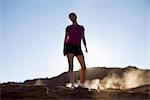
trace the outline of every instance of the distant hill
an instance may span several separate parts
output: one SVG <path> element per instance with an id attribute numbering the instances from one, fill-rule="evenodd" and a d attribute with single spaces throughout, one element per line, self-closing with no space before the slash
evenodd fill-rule
<path id="1" fill-rule="evenodd" d="M 98 67 L 88 68 L 86 74 L 86 80 L 87 80 L 91 81 L 95 79 L 104 80 L 101 82 L 106 82 L 104 81 L 108 78 L 110 78 L 121 79 L 119 80 L 123 79 L 128 81 L 129 80 L 129 84 L 130 82 L 136 80 L 134 81 L 140 80 L 136 83 L 139 83 L 139 85 L 150 84 L 150 71 L 149 69 L 143 70 L 144 69 L 139 69 L 133 66 L 129 66 L 125 68 L 114 68 Z M 63 86 L 70 81 L 68 79 L 67 72 L 65 72 L 63 73 L 58 76 L 50 78 L 40 78 L 31 80 L 27 80 L 23 83 L 25 84 L 30 85 L 42 85 L 46 86 L 50 88 L 53 88 L 59 86 Z M 75 71 L 74 73 L 75 81 L 78 81 L 80 79 L 79 75 L 79 71 Z M 126 78 L 130 78 L 128 79 Z M 118 84 L 117 82 L 116 84 Z"/>

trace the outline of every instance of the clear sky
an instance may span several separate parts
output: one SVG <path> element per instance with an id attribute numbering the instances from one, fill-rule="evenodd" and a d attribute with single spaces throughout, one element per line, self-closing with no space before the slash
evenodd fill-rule
<path id="1" fill-rule="evenodd" d="M 68 70 L 67 58 L 63 56 L 63 44 L 66 26 L 71 24 L 68 18 L 68 14 L 71 12 L 75 12 L 77 15 L 79 24 L 82 24 L 85 28 L 85 34 L 87 42 L 88 54 L 84 53 L 87 67 L 95 67 L 99 66 L 114 67 L 125 67 L 129 65 L 137 66 L 138 68 L 145 69 L 149 69 L 150 62 L 148 61 L 150 54 L 148 51 L 148 47 L 150 49 L 148 38 L 149 38 L 150 28 L 149 24 L 150 20 L 147 18 L 150 18 L 150 4 L 149 0 L 0 0 L 0 82 L 14 81 L 21 82 L 28 79 L 51 77 L 56 76 Z M 80 67 L 76 59 L 74 64 L 75 70 L 78 70 Z M 83 51 L 85 51 L 84 46 L 82 46 Z"/>

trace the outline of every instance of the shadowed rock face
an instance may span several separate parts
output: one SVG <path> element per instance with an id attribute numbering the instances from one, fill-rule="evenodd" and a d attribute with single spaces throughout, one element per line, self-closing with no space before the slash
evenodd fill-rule
<path id="1" fill-rule="evenodd" d="M 149 98 L 149 89 L 150 85 L 146 85 L 130 89 L 123 90 L 115 89 L 99 90 L 90 89 L 92 90 L 87 89 L 77 88 L 74 90 L 72 90 L 66 87 L 62 86 L 56 87 L 52 89 L 48 89 L 47 87 L 39 86 L 29 86 L 19 85 L 21 86 L 15 85 L 3 85 L 1 91 L 2 95 L 2 100 L 15 99 L 22 99 L 27 100 L 25 99 L 31 100 L 35 99 L 36 100 L 53 99 L 65 99 L 70 100 L 82 99 L 80 100 L 86 99 L 84 100 L 90 99 L 94 100 L 92 99 L 113 100 L 148 100 Z"/>
<path id="2" fill-rule="evenodd" d="M 66 83 L 68 83 L 68 79 L 67 74 L 66 72 L 56 77 L 50 78 L 44 78 L 38 79 L 28 80 L 22 83 L 9 82 L 7 83 L 0 84 L 1 90 L 1 94 L 2 100 L 13 99 L 22 99 L 27 100 L 25 99 L 31 100 L 36 99 L 34 100 L 55 99 L 69 99 L 67 100 L 74 99 L 82 99 L 80 100 L 88 99 L 92 99 L 113 100 L 147 100 L 149 99 L 150 87 L 150 82 L 149 78 L 150 74 L 150 70 L 144 70 L 138 69 L 134 67 L 129 66 L 129 67 L 121 69 L 122 68 L 109 68 L 101 67 L 91 68 L 87 69 L 87 74 L 86 74 L 89 86 L 95 85 L 98 86 L 105 85 L 110 87 L 108 87 L 103 89 L 99 88 L 93 89 L 91 88 L 87 89 L 77 88 L 74 90 L 69 89 L 71 88 L 66 87 Z M 132 86 L 135 88 L 122 88 L 122 89 L 118 87 L 117 88 L 112 87 L 113 85 L 116 86 L 120 86 L 120 85 L 124 86 L 129 85 L 134 85 L 131 83 L 137 83 L 137 85 Z M 76 72 L 74 72 L 76 81 L 79 80 L 79 73 L 77 70 Z M 100 83 L 97 83 L 98 82 L 92 83 L 94 79 L 96 79 L 100 80 Z"/>

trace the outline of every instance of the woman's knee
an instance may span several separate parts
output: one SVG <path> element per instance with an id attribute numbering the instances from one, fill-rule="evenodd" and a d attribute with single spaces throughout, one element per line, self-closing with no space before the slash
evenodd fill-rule
<path id="1" fill-rule="evenodd" d="M 69 66 L 69 71 L 73 71 L 73 66 Z"/>

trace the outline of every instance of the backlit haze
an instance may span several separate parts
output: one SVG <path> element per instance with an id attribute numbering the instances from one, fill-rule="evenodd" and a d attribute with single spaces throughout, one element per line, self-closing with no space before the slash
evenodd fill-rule
<path id="1" fill-rule="evenodd" d="M 66 26 L 71 24 L 68 18 L 68 14 L 71 12 L 75 12 L 78 17 L 78 22 L 85 27 L 85 34 L 87 42 L 88 54 L 84 52 L 85 50 L 82 44 L 82 48 L 85 55 L 85 59 L 87 67 L 96 67 L 100 66 L 113 67 L 125 67 L 129 65 L 136 66 L 142 69 L 149 69 L 150 65 L 149 59 L 150 53 L 147 49 L 150 49 L 150 45 L 148 40 L 150 31 L 150 19 L 150 0 L 0 0 L 0 82 L 4 82 L 13 81 L 21 82 L 27 79 L 51 77 L 56 76 L 68 70 L 68 65 L 66 57 L 63 56 L 63 46 L 65 31 Z M 75 57 L 74 70 L 78 70 L 80 67 Z"/>

